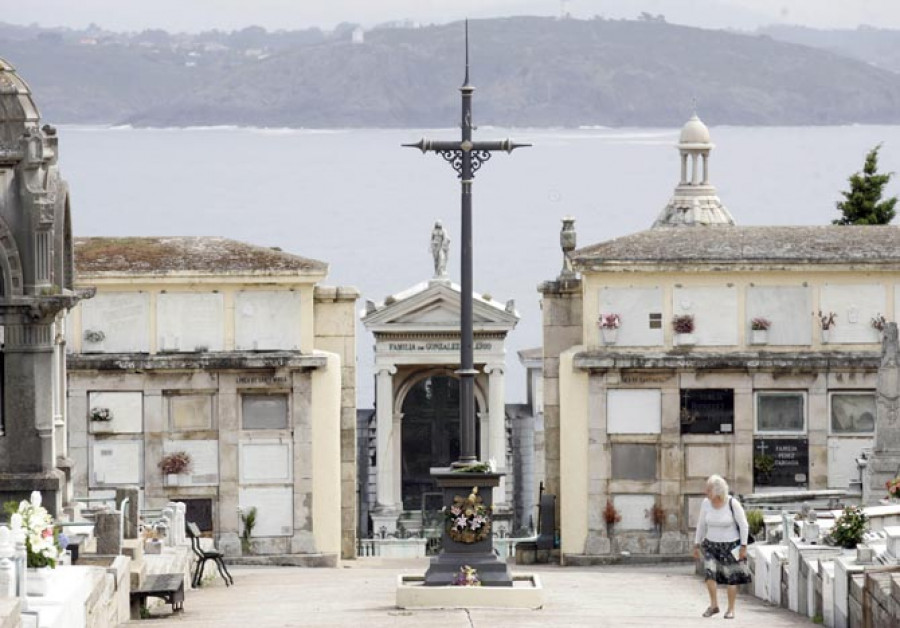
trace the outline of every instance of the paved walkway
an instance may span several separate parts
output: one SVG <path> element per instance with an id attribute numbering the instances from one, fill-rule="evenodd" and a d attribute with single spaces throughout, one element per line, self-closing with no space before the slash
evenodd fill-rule
<path id="1" fill-rule="evenodd" d="M 645 626 L 653 628 L 723 626 L 722 613 L 707 620 L 700 616 L 707 605 L 706 592 L 690 566 L 599 567 L 595 568 L 524 567 L 515 571 L 539 573 L 545 587 L 545 607 L 538 611 L 476 609 L 403 611 L 394 607 L 394 590 L 397 574 L 424 574 L 427 561 L 392 561 L 362 558 L 338 569 L 231 567 L 236 585 L 227 589 L 218 578 L 198 590 L 187 592 L 184 612 L 146 622 L 131 621 L 128 625 L 155 628 L 167 626 L 196 627 L 246 626 L 252 628 L 299 626 L 352 626 L 356 628 L 399 627 L 429 628 L 588 626 L 596 628 Z M 753 598 L 743 597 L 738 600 L 736 620 L 723 623 L 727 628 L 746 626 L 774 628 L 811 625 L 808 619 L 767 605 Z M 725 595 L 722 589 L 719 604 L 724 608 Z"/>

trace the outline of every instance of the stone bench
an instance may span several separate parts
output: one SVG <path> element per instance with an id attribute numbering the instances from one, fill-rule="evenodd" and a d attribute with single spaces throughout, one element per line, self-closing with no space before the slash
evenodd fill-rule
<path id="1" fill-rule="evenodd" d="M 171 604 L 174 613 L 183 610 L 184 594 L 184 574 L 180 573 L 172 574 L 159 574 L 147 576 L 143 584 L 138 588 L 131 591 L 131 619 L 141 619 L 141 609 L 145 607 L 148 596 L 162 599 L 166 603 Z"/>

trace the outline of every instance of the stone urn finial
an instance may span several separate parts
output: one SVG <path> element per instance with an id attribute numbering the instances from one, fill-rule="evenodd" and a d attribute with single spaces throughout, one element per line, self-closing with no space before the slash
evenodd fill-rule
<path id="1" fill-rule="evenodd" d="M 560 234 L 560 245 L 563 252 L 563 264 L 559 279 L 575 279 L 575 274 L 570 257 L 570 254 L 575 250 L 577 241 L 577 236 L 574 225 L 576 219 L 572 217 L 564 217 L 562 220 L 562 226 Z"/>

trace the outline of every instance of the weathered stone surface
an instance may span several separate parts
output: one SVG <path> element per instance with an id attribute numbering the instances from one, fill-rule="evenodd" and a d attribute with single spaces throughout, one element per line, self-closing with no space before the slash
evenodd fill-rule
<path id="1" fill-rule="evenodd" d="M 95 516 L 95 525 L 94 532 L 97 543 L 97 553 L 101 555 L 117 555 L 122 553 L 122 548 L 120 524 L 122 513 L 115 511 L 108 511 L 104 512 L 98 512 Z"/>

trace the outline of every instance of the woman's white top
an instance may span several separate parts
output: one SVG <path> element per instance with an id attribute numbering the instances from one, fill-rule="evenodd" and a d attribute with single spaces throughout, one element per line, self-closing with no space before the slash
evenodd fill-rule
<path id="1" fill-rule="evenodd" d="M 740 539 L 740 545 L 747 545 L 749 528 L 745 512 L 739 501 L 728 496 L 721 508 L 715 508 L 707 497 L 702 503 L 698 520 L 695 539 L 696 544 L 700 544 L 704 538 L 712 542 L 732 542 Z"/>

